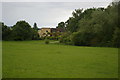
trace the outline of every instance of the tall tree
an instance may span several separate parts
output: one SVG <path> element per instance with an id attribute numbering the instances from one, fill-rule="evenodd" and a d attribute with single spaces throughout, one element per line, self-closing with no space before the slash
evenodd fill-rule
<path id="1" fill-rule="evenodd" d="M 75 12 L 74 10 L 72 14 L 73 16 L 68 19 L 65 23 L 66 23 L 66 27 L 68 31 L 72 32 L 76 32 L 78 28 L 78 22 L 81 18 L 81 14 L 83 9 L 75 9 Z"/>
<path id="2" fill-rule="evenodd" d="M 32 38 L 32 29 L 30 25 L 25 21 L 19 21 L 13 26 L 13 30 L 14 40 L 31 40 Z"/>
<path id="3" fill-rule="evenodd" d="M 60 28 L 65 29 L 65 23 L 64 22 L 60 22 L 60 24 L 59 22 L 57 28 Z"/>
<path id="4" fill-rule="evenodd" d="M 33 28 L 34 30 L 38 30 L 37 23 L 34 23 Z"/>
<path id="5" fill-rule="evenodd" d="M 11 27 L 6 26 L 4 23 L 0 23 L 2 24 L 2 40 L 12 40 L 12 35 L 11 37 L 12 31 L 10 28 Z"/>
<path id="6" fill-rule="evenodd" d="M 70 17 L 66 22 L 66 26 L 68 31 L 69 31 L 73 34 L 72 37 L 73 35 L 72 41 L 73 41 L 75 45 L 82 45 L 99 46 L 114 46 L 119 47 L 120 42 L 119 38 L 120 39 L 118 35 L 120 34 L 119 31 L 120 33 L 120 25 L 119 25 L 120 23 L 118 22 L 120 18 L 119 14 L 120 12 L 120 1 L 118 2 L 114 2 L 110 4 L 107 8 L 94 8 L 86 9 L 83 13 L 82 10 L 76 10 L 72 13 L 73 15 L 73 17 Z"/>
<path id="7" fill-rule="evenodd" d="M 38 40 L 39 38 L 38 30 L 37 23 L 34 23 L 32 31 L 33 34 L 32 37 L 33 40 Z"/>

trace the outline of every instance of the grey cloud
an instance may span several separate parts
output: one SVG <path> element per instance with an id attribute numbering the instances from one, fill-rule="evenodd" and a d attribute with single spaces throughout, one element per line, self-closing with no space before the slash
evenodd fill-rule
<path id="1" fill-rule="evenodd" d="M 2 21 L 2 3 L 0 1 L 0 21 Z"/>
<path id="2" fill-rule="evenodd" d="M 113 0 L 2 0 L 2 2 L 111 2 Z"/>
<path id="3" fill-rule="evenodd" d="M 29 22 L 31 26 L 32 26 L 35 21 L 38 25 L 38 27 L 56 27 L 58 23 L 62 21 L 66 21 L 71 15 L 72 11 L 74 11 L 74 9 L 82 8 L 87 9 L 85 8 L 100 7 L 107 7 L 110 2 L 3 2 L 2 5 L 2 11 L 3 15 L 2 16 L 2 20 L 3 20 L 5 24 L 10 26 L 15 24 L 17 20 L 18 21 L 21 20 L 25 20 Z"/>

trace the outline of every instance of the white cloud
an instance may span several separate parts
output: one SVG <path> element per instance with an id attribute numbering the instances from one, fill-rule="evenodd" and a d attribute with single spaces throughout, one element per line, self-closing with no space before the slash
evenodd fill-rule
<path id="1" fill-rule="evenodd" d="M 0 1 L 0 21 L 2 21 L 2 3 Z"/>
<path id="2" fill-rule="evenodd" d="M 113 0 L 2 0 L 2 2 L 111 2 Z"/>
<path id="3" fill-rule="evenodd" d="M 87 9 L 85 8 L 96 7 L 105 7 L 111 2 L 107 3 L 109 2 L 3 2 L 2 5 L 2 11 L 3 15 L 2 16 L 2 20 L 3 20 L 5 24 L 10 26 L 15 24 L 17 21 L 21 20 L 25 20 L 29 22 L 31 26 L 32 26 L 35 21 L 38 25 L 38 27 L 42 27 L 46 26 L 51 27 L 56 27 L 58 23 L 62 21 L 66 21 L 71 15 L 72 11 L 74 11 L 74 9 L 82 8 Z"/>

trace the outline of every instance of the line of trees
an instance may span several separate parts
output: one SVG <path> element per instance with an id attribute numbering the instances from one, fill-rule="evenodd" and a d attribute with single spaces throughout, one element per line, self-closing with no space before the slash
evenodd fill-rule
<path id="1" fill-rule="evenodd" d="M 2 24 L 2 40 L 13 40 L 17 41 L 30 40 L 35 40 L 39 39 L 38 30 L 37 24 L 35 22 L 33 28 L 30 26 L 28 22 L 24 21 L 18 21 L 16 24 L 11 27 L 6 26 L 4 23 L 0 23 Z"/>
<path id="2" fill-rule="evenodd" d="M 119 21 L 120 17 L 119 15 L 120 11 L 120 2 L 113 2 L 106 8 L 93 8 L 87 9 L 83 11 L 83 9 L 76 9 L 72 14 L 73 16 L 68 19 L 64 24 L 62 27 L 64 27 L 68 30 L 67 31 L 62 37 L 60 40 L 61 43 L 70 44 L 78 46 L 99 46 L 116 47 L 120 47 L 120 25 L 118 21 Z M 63 25 L 63 22 L 62 23 Z"/>
<path id="3" fill-rule="evenodd" d="M 117 21 L 120 21 L 120 15 L 119 17 L 120 11 L 120 2 L 113 2 L 106 8 L 90 8 L 83 11 L 83 9 L 75 9 L 72 14 L 72 17 L 68 17 L 70 18 L 65 22 L 59 22 L 57 28 L 61 28 L 65 30 L 66 32 L 61 36 L 60 41 L 61 43 L 73 45 L 80 46 L 99 46 L 116 47 L 120 47 L 120 23 Z M 18 21 L 16 24 L 11 27 L 6 26 L 4 23 L 0 23 L 2 24 L 2 40 L 35 40 L 39 39 L 38 30 L 37 24 L 35 23 L 34 22 L 33 28 L 25 21 Z"/>

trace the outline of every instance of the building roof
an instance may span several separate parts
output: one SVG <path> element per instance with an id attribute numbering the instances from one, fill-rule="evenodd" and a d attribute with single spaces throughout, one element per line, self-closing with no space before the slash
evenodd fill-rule
<path id="1" fill-rule="evenodd" d="M 66 31 L 62 28 L 40 28 L 37 30 L 46 29 L 51 29 L 52 32 L 57 32 L 55 31 L 64 32 Z"/>

